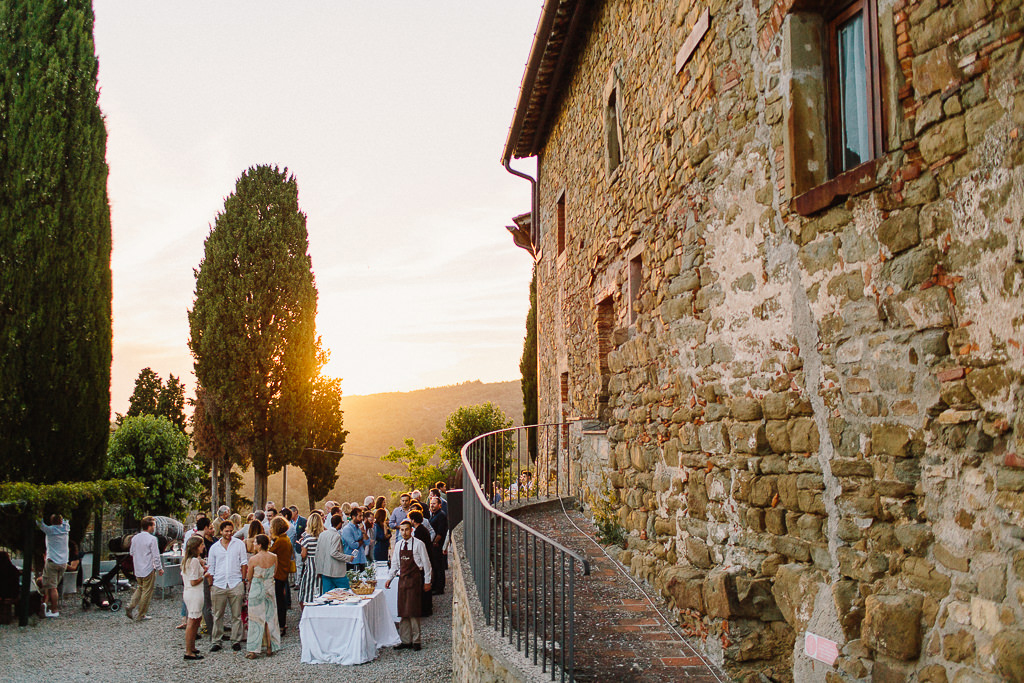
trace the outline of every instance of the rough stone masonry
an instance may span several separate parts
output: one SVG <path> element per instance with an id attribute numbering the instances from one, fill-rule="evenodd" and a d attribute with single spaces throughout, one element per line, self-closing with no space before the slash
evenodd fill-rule
<path id="1" fill-rule="evenodd" d="M 555 18 L 533 43 L 542 67 L 519 99 L 525 123 L 511 133 L 506 153 L 538 157 L 538 315 L 540 422 L 572 421 L 570 441 L 592 510 L 611 509 L 630 537 L 619 559 L 659 591 L 676 617 L 738 680 L 947 681 L 1024 681 L 1024 169 L 1024 18 L 1021 0 L 869 0 L 878 69 L 876 155 L 847 173 L 829 173 L 827 110 L 836 87 L 827 79 L 827 23 L 844 2 L 777 0 L 665 0 L 586 2 L 547 0 Z M 837 642 L 838 657 L 831 666 L 804 654 L 808 632 Z"/>

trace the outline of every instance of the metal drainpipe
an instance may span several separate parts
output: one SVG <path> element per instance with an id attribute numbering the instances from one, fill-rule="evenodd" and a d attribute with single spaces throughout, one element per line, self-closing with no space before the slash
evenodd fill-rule
<path id="1" fill-rule="evenodd" d="M 538 199 L 537 195 L 538 191 L 536 179 L 527 174 L 512 168 L 510 164 L 510 158 L 504 158 L 504 168 L 511 174 L 527 180 L 531 185 L 531 240 L 533 243 L 535 258 L 539 251 L 540 228 L 538 220 Z"/>

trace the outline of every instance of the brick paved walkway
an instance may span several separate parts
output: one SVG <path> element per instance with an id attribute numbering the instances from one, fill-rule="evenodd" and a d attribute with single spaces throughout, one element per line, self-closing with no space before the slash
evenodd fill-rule
<path id="1" fill-rule="evenodd" d="M 567 520 L 557 503 L 553 508 L 523 511 L 515 516 L 525 523 L 585 557 L 591 564 L 591 576 L 577 578 L 575 603 L 577 615 L 576 680 L 581 682 L 602 681 L 649 683 L 672 683 L 676 682 L 717 683 L 730 680 L 724 673 L 705 664 L 697 651 L 666 623 L 641 592 L 595 544 L 597 529 L 580 513 L 569 509 L 569 518 L 590 537 L 583 537 Z"/>

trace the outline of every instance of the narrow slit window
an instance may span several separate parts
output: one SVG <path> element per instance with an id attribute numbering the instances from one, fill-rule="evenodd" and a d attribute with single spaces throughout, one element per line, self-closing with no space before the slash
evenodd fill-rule
<path id="1" fill-rule="evenodd" d="M 564 252 L 566 244 L 566 227 L 565 204 L 565 195 L 564 192 L 558 197 L 556 208 L 557 234 L 557 254 L 560 255 Z"/>
<path id="2" fill-rule="evenodd" d="M 563 424 L 560 428 L 560 435 L 563 449 L 568 447 L 569 388 L 569 375 L 567 371 L 560 374 L 560 422 Z"/>
<path id="3" fill-rule="evenodd" d="M 597 304 L 597 322 L 596 327 L 598 366 L 600 382 L 598 400 L 599 419 L 604 419 L 609 399 L 609 387 L 611 374 L 608 357 L 613 345 L 613 334 L 615 317 L 612 299 L 608 297 Z"/>
<path id="4" fill-rule="evenodd" d="M 616 89 L 612 89 L 606 104 L 605 117 L 606 141 L 607 169 L 609 173 L 613 172 L 619 165 L 621 161 L 621 142 Z"/>
<path id="5" fill-rule="evenodd" d="M 629 296 L 629 312 L 630 324 L 635 323 L 638 313 L 638 306 L 642 282 L 642 257 L 638 256 L 630 260 L 629 265 L 629 276 L 628 280 Z"/>

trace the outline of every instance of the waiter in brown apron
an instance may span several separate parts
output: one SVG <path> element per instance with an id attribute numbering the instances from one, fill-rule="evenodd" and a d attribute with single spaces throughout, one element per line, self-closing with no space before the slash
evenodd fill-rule
<path id="1" fill-rule="evenodd" d="M 424 591 L 429 594 L 431 587 L 431 567 L 427 549 L 421 540 L 414 538 L 412 524 L 405 519 L 399 526 L 401 537 L 392 554 L 391 566 L 385 588 L 389 588 L 394 577 L 398 575 L 398 614 L 400 618 L 399 631 L 402 643 L 393 648 L 397 650 L 409 648 L 417 651 L 421 650 L 419 617 L 422 616 L 422 603 Z"/>

